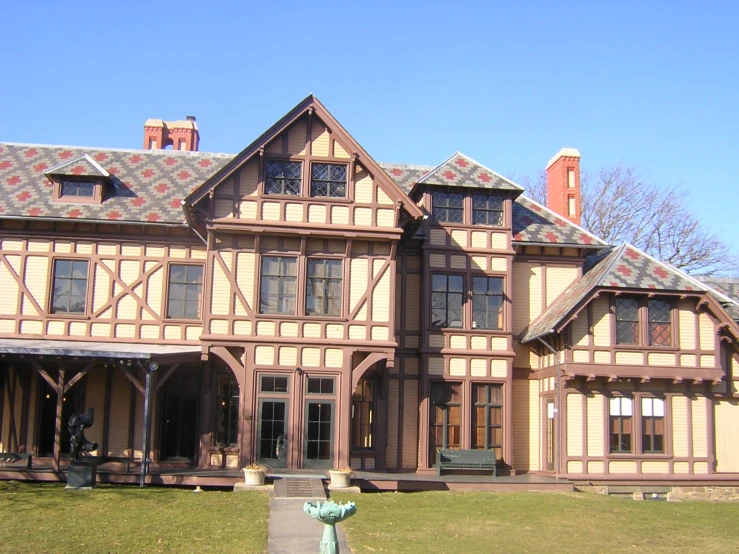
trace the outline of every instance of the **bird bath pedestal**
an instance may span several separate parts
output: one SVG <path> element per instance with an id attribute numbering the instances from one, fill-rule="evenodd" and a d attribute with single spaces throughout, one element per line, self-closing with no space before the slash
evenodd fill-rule
<path id="1" fill-rule="evenodd" d="M 339 549 L 338 538 L 336 533 L 335 524 L 340 522 L 355 514 L 357 509 L 354 502 L 349 502 L 345 504 L 337 504 L 332 501 L 327 501 L 322 504 L 319 502 L 306 502 L 304 505 L 304 512 L 314 518 L 325 524 L 322 539 L 320 543 L 320 554 L 339 554 Z"/>

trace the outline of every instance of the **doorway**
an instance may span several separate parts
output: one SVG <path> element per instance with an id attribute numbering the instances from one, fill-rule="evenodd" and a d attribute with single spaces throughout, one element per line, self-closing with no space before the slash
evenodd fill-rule
<path id="1" fill-rule="evenodd" d="M 304 467 L 312 469 L 322 469 L 331 468 L 333 463 L 334 404 L 332 400 L 307 400 L 305 404 L 304 457 Z"/>
<path id="2" fill-rule="evenodd" d="M 166 381 L 160 394 L 160 434 L 160 459 L 164 461 L 184 461 L 195 462 L 198 439 L 198 430 L 199 396 L 201 385 L 200 373 L 196 370 L 184 368 L 179 370 Z"/>
<path id="3" fill-rule="evenodd" d="M 288 400 L 268 399 L 260 400 L 259 411 L 258 450 L 258 461 L 272 467 L 286 467 L 288 438 L 287 434 Z"/>
<path id="4" fill-rule="evenodd" d="M 57 399 L 57 394 L 44 379 L 38 379 L 40 396 L 39 401 L 40 406 L 38 428 L 38 457 L 53 457 Z M 70 434 L 68 428 L 69 419 L 74 414 L 82 414 L 82 396 L 80 392 L 86 384 L 84 378 L 63 395 L 60 443 L 60 454 L 69 456 L 70 450 Z"/>
<path id="5" fill-rule="evenodd" d="M 555 422 L 555 404 L 554 399 L 544 399 L 545 428 L 544 429 L 544 446 L 545 458 L 544 469 L 547 471 L 554 471 L 555 467 L 556 451 Z"/>

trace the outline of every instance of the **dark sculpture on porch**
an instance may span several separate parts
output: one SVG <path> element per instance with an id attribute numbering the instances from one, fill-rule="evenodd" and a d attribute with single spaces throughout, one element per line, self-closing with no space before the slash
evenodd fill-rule
<path id="1" fill-rule="evenodd" d="M 69 418 L 68 427 L 70 435 L 70 453 L 73 461 L 79 461 L 82 454 L 87 455 L 98 448 L 98 443 L 89 441 L 84 434 L 84 429 L 92 426 L 94 422 L 94 409 L 90 406 L 86 414 L 74 414 Z"/>

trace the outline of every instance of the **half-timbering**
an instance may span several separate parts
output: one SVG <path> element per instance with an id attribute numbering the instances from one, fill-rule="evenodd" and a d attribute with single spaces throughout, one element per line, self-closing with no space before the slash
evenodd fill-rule
<path id="1" fill-rule="evenodd" d="M 102 462 L 141 463 L 146 403 L 150 412 L 149 441 L 152 467 L 180 465 L 206 471 L 261 463 L 280 469 L 317 469 L 344 466 L 375 472 L 432 472 L 439 448 L 494 450 L 499 474 L 540 473 L 585 482 L 739 482 L 739 451 L 731 435 L 739 415 L 738 303 L 732 287 L 700 282 L 627 245 L 611 246 L 580 228 L 579 152 L 564 148 L 548 165 L 549 208 L 526 197 L 522 188 L 459 152 L 435 167 L 377 164 L 314 96 L 309 96 L 236 156 L 197 152 L 199 137 L 195 119 L 181 122 L 146 121 L 143 151 L 0 143 L 0 453 L 28 455 L 58 471 L 69 458 L 69 415 L 94 407 L 96 424 L 86 432 Z"/>

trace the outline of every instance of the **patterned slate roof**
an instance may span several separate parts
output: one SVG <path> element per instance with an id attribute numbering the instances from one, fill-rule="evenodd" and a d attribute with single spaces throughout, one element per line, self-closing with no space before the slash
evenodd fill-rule
<path id="1" fill-rule="evenodd" d="M 62 163 L 43 172 L 46 175 L 79 176 L 104 177 L 110 177 L 110 174 L 96 162 L 87 154 Z"/>
<path id="2" fill-rule="evenodd" d="M 617 289 L 638 289 L 677 292 L 706 292 L 708 289 L 676 269 L 660 262 L 629 244 L 624 244 L 609 251 L 602 251 L 588 258 L 584 267 L 585 272 L 582 278 L 571 285 L 531 324 L 521 342 L 528 342 L 555 330 L 572 311 L 577 308 L 578 304 L 596 288 Z"/>
<path id="3" fill-rule="evenodd" d="M 593 247 L 601 248 L 608 245 L 595 236 L 524 195 L 520 195 L 513 201 L 513 242 L 559 245 L 581 247 Z M 381 163 L 380 165 L 404 192 L 409 193 L 417 181 L 436 168 L 429 166 L 425 166 Z"/>
<path id="4" fill-rule="evenodd" d="M 712 289 L 710 292 L 735 321 L 739 321 L 739 279 L 723 278 L 700 277 L 699 280 Z"/>
<path id="5" fill-rule="evenodd" d="M 165 150 L 115 150 L 111 149 L 0 143 L 0 217 L 68 218 L 101 221 L 128 221 L 163 224 L 181 224 L 186 221 L 180 201 L 190 192 L 231 159 L 233 155 Z M 66 163 L 81 158 L 86 154 L 109 173 L 112 184 L 108 186 L 101 204 L 52 202 L 52 184 L 43 173 L 61 165 L 65 175 L 90 175 L 91 165 L 83 159 L 76 164 Z"/>
<path id="6" fill-rule="evenodd" d="M 459 152 L 455 152 L 451 157 L 419 179 L 417 184 L 479 188 L 521 192 L 525 189 L 496 173 L 478 162 Z"/>
<path id="7" fill-rule="evenodd" d="M 581 247 L 593 246 L 600 247 L 608 246 L 604 241 L 535 201 L 521 194 L 513 203 L 513 217 L 512 230 L 514 243 L 530 243 L 560 245 L 569 245 Z"/>

